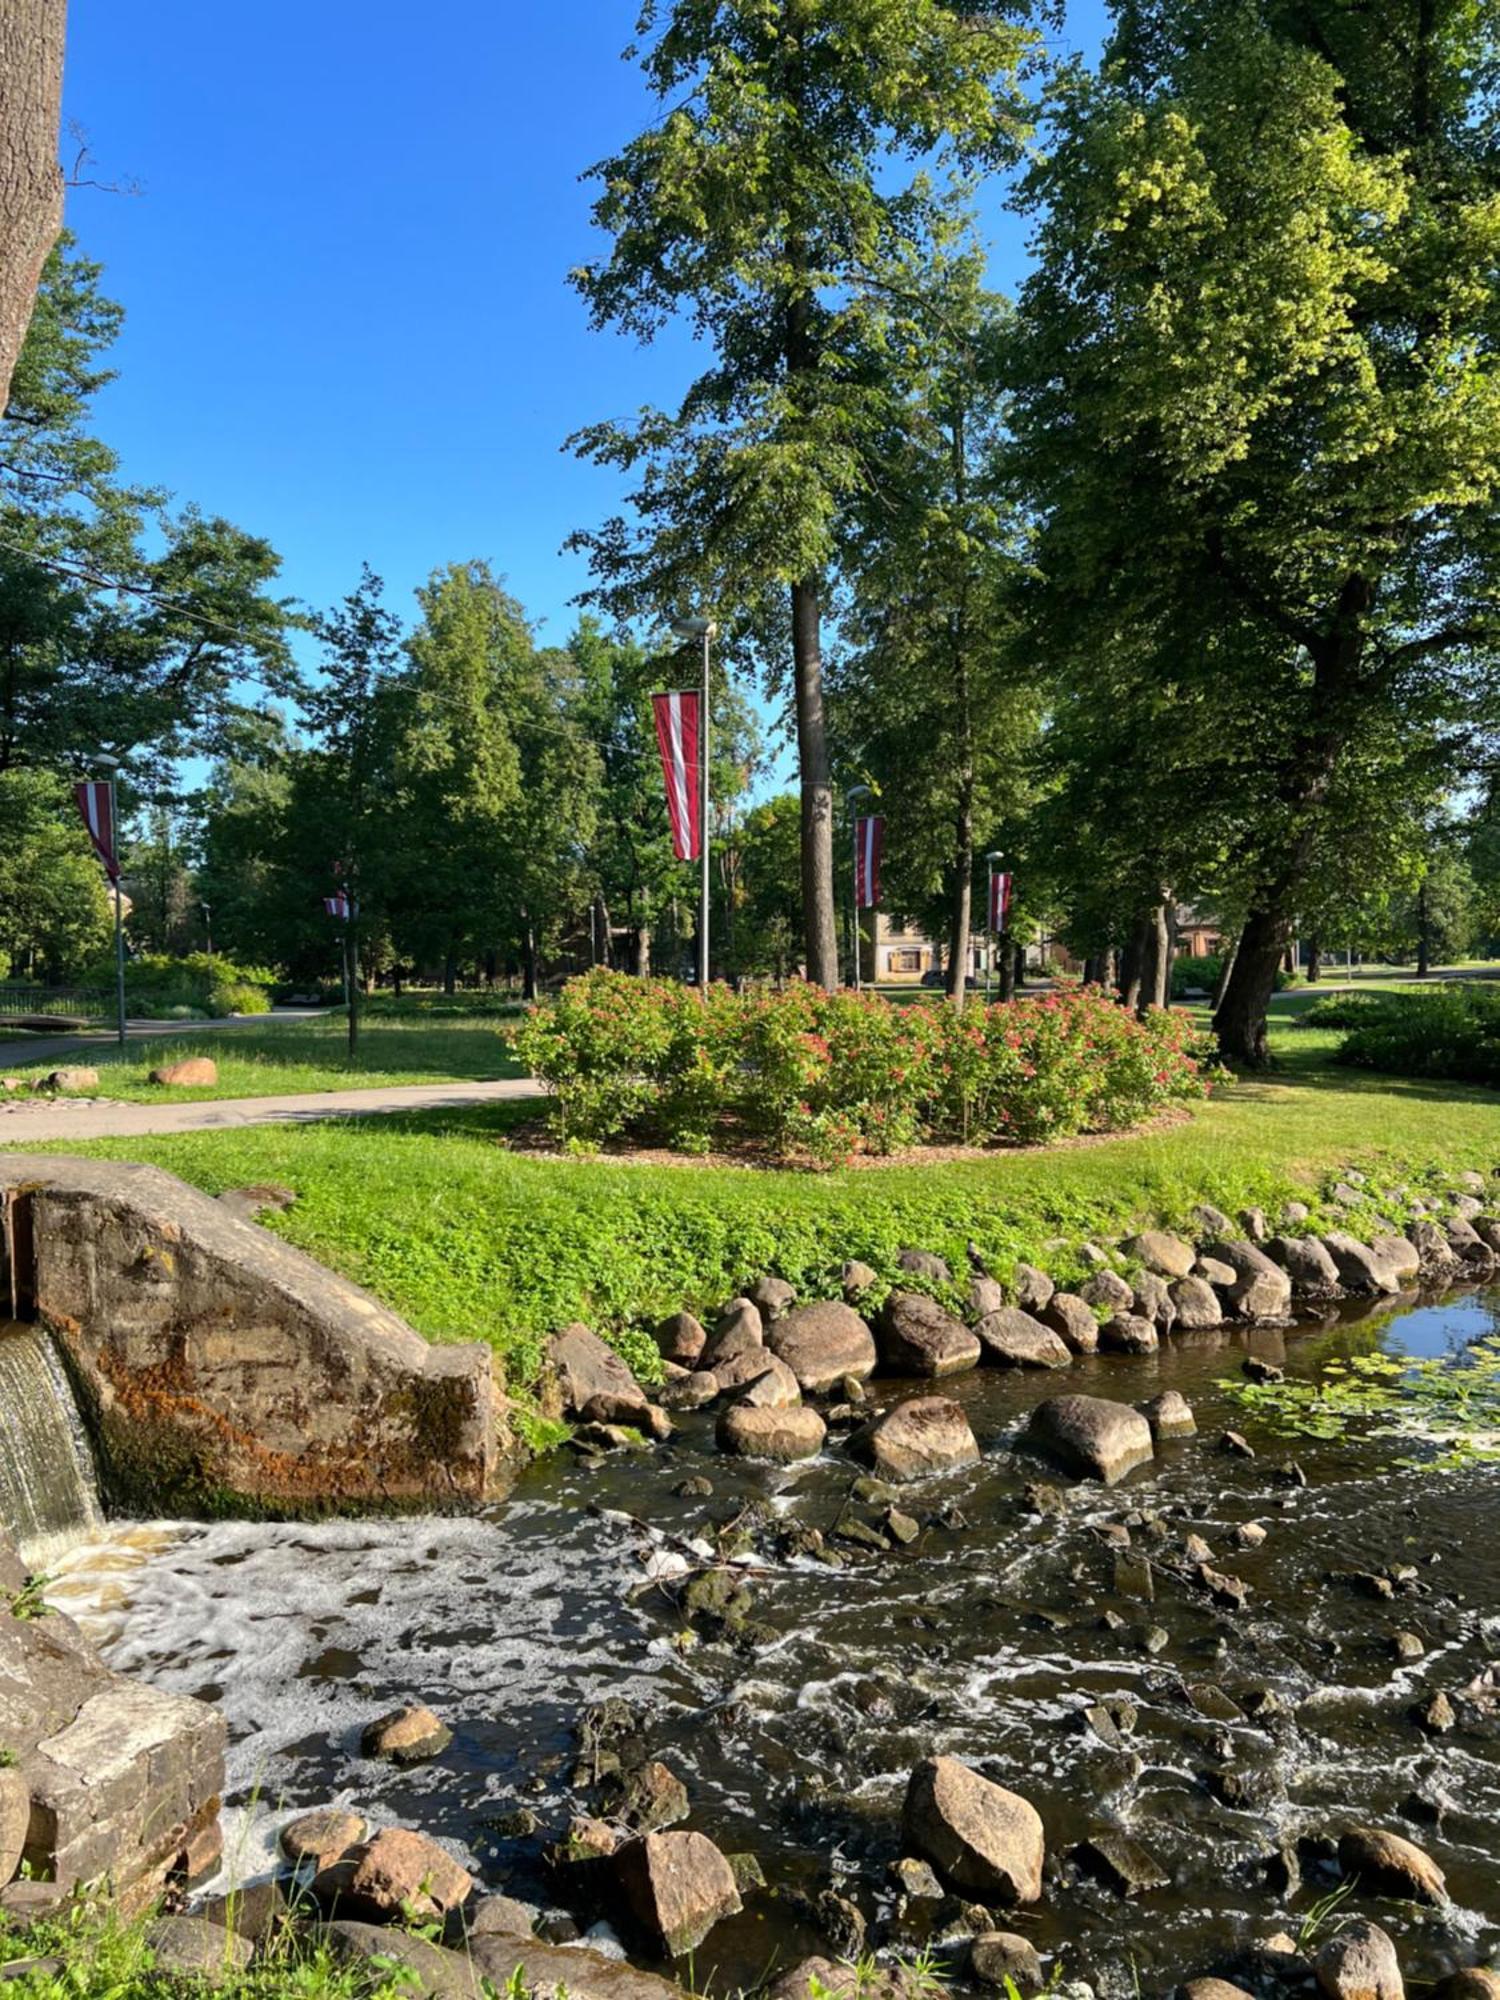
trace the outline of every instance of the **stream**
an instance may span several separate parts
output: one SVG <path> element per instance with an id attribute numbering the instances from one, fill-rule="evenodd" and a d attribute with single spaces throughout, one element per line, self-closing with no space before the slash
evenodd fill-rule
<path id="1" fill-rule="evenodd" d="M 1178 1335 L 1150 1358 L 1093 1357 L 1066 1376 L 984 1368 L 937 1385 L 962 1404 L 983 1450 L 980 1463 L 899 1490 L 922 1530 L 911 1546 L 876 1552 L 834 1539 L 838 1525 L 882 1513 L 849 1497 L 858 1468 L 832 1433 L 822 1457 L 794 1468 L 735 1461 L 714 1450 L 712 1411 L 682 1418 L 668 1448 L 584 1461 L 568 1450 L 530 1469 L 493 1519 L 112 1527 L 71 1554 L 50 1597 L 85 1620 L 117 1668 L 217 1703 L 231 1728 L 228 1869 L 242 1881 L 264 1869 L 277 1820 L 332 1799 L 423 1828 L 465 1856 L 483 1881 L 552 1912 L 542 1928 L 567 1935 L 540 1853 L 595 1796 L 574 1786 L 579 1712 L 610 1696 L 639 1706 L 641 1738 L 687 1782 L 694 1829 L 759 1860 L 770 1885 L 712 1933 L 690 1966 L 695 1988 L 728 1994 L 827 1944 L 809 1904 L 829 1888 L 860 1906 L 877 1940 L 920 1948 L 934 1906 L 895 1907 L 900 1803 L 911 1766 L 936 1750 L 956 1754 L 1033 1801 L 1046 1823 L 1051 1881 L 1042 1904 L 999 1920 L 1108 1999 L 1168 1988 L 1239 1941 L 1299 1930 L 1337 1879 L 1312 1867 L 1295 1894 L 1267 1879 L 1266 1856 L 1364 1820 L 1414 1838 L 1446 1871 L 1452 1906 L 1443 1911 L 1354 1897 L 1395 1935 L 1409 1980 L 1500 1950 L 1500 1704 L 1457 1698 L 1500 1654 L 1500 1466 L 1438 1472 L 1390 1438 L 1287 1439 L 1243 1411 L 1222 1385 L 1251 1353 L 1304 1377 L 1361 1354 L 1450 1355 L 1500 1327 L 1500 1292 L 1335 1319 L 1313 1330 Z M 1035 1512 L 1025 1489 L 1060 1476 L 1010 1447 L 1032 1404 L 1063 1389 L 1139 1401 L 1170 1386 L 1193 1404 L 1199 1428 L 1113 1490 L 1073 1486 L 1065 1512 Z M 644 1565 L 761 1500 L 774 1510 L 746 1570 L 765 1631 L 749 1646 L 705 1635 L 683 1650 L 684 1616 Z M 436 1762 L 405 1772 L 360 1757 L 361 1726 L 408 1699 L 428 1703 L 455 1731 Z M 1129 1831 L 1160 1861 L 1171 1883 L 1130 1901 L 1061 1860 L 1073 1844 L 1108 1827 Z M 1252 1589 L 1242 1611 L 1218 1610 L 1191 1577 L 1190 1533 Z M 1458 1726 L 1429 1738 L 1409 1711 L 1440 1688 L 1455 1698 Z M 1135 1726 L 1108 1744 L 1079 1715 L 1097 1703 L 1131 1704 Z M 803 1528 L 821 1529 L 842 1566 L 786 1552 Z M 1406 1664 L 1392 1656 L 1396 1631 L 1417 1633 L 1425 1654 Z M 1227 1427 L 1246 1434 L 1253 1459 L 1218 1448 Z M 1268 1531 L 1261 1547 L 1239 1547 L 1235 1530 L 1256 1521 Z M 875 1382 L 876 1403 L 930 1386 Z M 713 1481 L 711 1498 L 673 1492 L 696 1474 Z"/>

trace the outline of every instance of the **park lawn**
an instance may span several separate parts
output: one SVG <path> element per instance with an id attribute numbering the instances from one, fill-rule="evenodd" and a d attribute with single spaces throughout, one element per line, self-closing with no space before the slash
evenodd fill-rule
<path id="1" fill-rule="evenodd" d="M 1116 1238 L 1147 1222 L 1181 1227 L 1205 1198 L 1231 1213 L 1252 1202 L 1274 1212 L 1293 1195 L 1312 1202 L 1349 1166 L 1371 1174 L 1372 1184 L 1444 1187 L 1460 1169 L 1500 1169 L 1500 1095 L 1473 1086 L 1393 1079 L 1337 1068 L 1328 1059 L 1338 1035 L 1286 1026 L 1275 1033 L 1284 1067 L 1271 1078 L 1229 1082 L 1187 1117 L 1135 1135 L 917 1164 L 819 1173 L 565 1158 L 506 1149 L 505 1135 L 532 1111 L 512 1104 L 389 1118 L 94 1142 L 48 1149 L 151 1161 L 214 1193 L 258 1180 L 288 1183 L 300 1197 L 271 1227 L 376 1292 L 435 1340 L 488 1339 L 502 1355 L 516 1384 L 535 1376 L 545 1335 L 576 1317 L 611 1335 L 637 1360 L 653 1353 L 640 1328 L 683 1305 L 706 1312 L 763 1271 L 778 1270 L 807 1295 L 836 1293 L 839 1264 L 857 1256 L 889 1276 L 903 1246 L 932 1248 L 962 1272 L 970 1241 L 1000 1276 L 1021 1256 L 1065 1277 L 1083 1239 Z"/>
<path id="2" fill-rule="evenodd" d="M 358 1056 L 351 1064 L 346 1051 L 347 1021 L 339 1015 L 255 1027 L 154 1036 L 119 1047 L 92 1049 L 9 1071 L 26 1079 L 40 1078 L 63 1066 L 88 1066 L 100 1072 L 99 1098 L 160 1104 L 399 1085 L 520 1077 L 525 1071 L 511 1058 L 504 1029 L 491 1016 L 377 1017 L 361 1023 Z M 202 1087 L 152 1085 L 147 1078 L 152 1069 L 199 1055 L 211 1058 L 218 1066 L 218 1083 Z"/>

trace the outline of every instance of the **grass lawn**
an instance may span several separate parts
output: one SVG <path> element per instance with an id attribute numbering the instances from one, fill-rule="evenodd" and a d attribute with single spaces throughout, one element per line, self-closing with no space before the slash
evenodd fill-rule
<path id="1" fill-rule="evenodd" d="M 709 1309 L 758 1273 L 776 1268 L 806 1293 L 834 1291 L 839 1263 L 856 1256 L 889 1273 L 903 1245 L 930 1247 L 961 1271 L 970 1241 L 999 1274 L 1022 1255 L 1064 1275 L 1081 1239 L 1119 1235 L 1148 1220 L 1180 1225 L 1201 1198 L 1233 1211 L 1252 1202 L 1274 1209 L 1293 1194 L 1313 1202 L 1343 1167 L 1359 1166 L 1381 1183 L 1441 1186 L 1460 1168 L 1500 1168 L 1500 1095 L 1473 1086 L 1385 1078 L 1331 1065 L 1337 1033 L 1281 1026 L 1274 1037 L 1284 1066 L 1272 1079 L 1229 1083 L 1182 1122 L 1133 1136 L 937 1163 L 825 1174 L 549 1158 L 505 1150 L 504 1135 L 529 1108 L 493 1105 L 455 1112 L 82 1144 L 65 1150 L 152 1161 L 213 1192 L 253 1181 L 285 1181 L 301 1199 L 271 1225 L 310 1252 L 364 1283 L 434 1339 L 490 1339 L 519 1383 L 534 1373 L 545 1334 L 577 1317 L 643 1351 L 628 1329 L 684 1305 Z"/>
<path id="2" fill-rule="evenodd" d="M 25 1078 L 38 1078 L 66 1065 L 95 1067 L 100 1073 L 99 1098 L 158 1103 L 253 1097 L 355 1088 L 517 1077 L 525 1072 L 510 1057 L 504 1029 L 494 1017 L 441 1014 L 430 1018 L 377 1016 L 361 1022 L 358 1058 L 351 1064 L 346 1053 L 346 1023 L 342 1016 L 230 1029 L 208 1034 L 191 1031 L 134 1041 L 125 1048 L 92 1049 L 10 1071 Z M 203 1087 L 167 1087 L 148 1083 L 149 1070 L 198 1055 L 210 1057 L 218 1066 L 219 1082 Z"/>

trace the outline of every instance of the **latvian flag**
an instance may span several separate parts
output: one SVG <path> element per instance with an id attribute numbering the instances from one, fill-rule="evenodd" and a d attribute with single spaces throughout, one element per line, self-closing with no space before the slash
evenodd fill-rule
<path id="1" fill-rule="evenodd" d="M 700 823 L 699 716 L 701 697 L 695 690 L 654 694 L 652 698 L 675 854 L 680 861 L 698 859 L 700 852 Z"/>
<path id="2" fill-rule="evenodd" d="M 331 917 L 348 922 L 350 915 L 350 900 L 347 894 L 342 891 L 323 899 L 326 913 Z"/>
<path id="3" fill-rule="evenodd" d="M 855 870 L 856 905 L 860 908 L 872 908 L 878 904 L 880 889 L 880 870 L 883 842 L 883 817 L 859 817 L 856 821 Z"/>
<path id="4" fill-rule="evenodd" d="M 1006 931 L 1011 898 L 1013 876 L 1007 872 L 992 874 L 990 878 L 990 916 L 989 927 L 992 932 L 1001 933 Z"/>
<path id="5" fill-rule="evenodd" d="M 92 843 L 111 883 L 119 883 L 120 869 L 115 850 L 115 833 L 111 808 L 110 787 L 108 781 L 87 781 L 75 785 L 75 798 Z"/>

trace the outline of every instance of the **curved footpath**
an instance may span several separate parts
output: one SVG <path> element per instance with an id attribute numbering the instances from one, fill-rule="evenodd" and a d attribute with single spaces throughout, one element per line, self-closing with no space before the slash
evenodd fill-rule
<path id="1" fill-rule="evenodd" d="M 460 1108 L 498 1101 L 536 1099 L 543 1088 L 531 1078 L 515 1078 L 481 1082 L 412 1085 L 162 1104 L 138 1104 L 86 1098 L 0 1100 L 0 1145 L 27 1146 L 40 1141 L 78 1140 L 238 1128 L 271 1123 L 302 1122 L 413 1111 Z"/>

